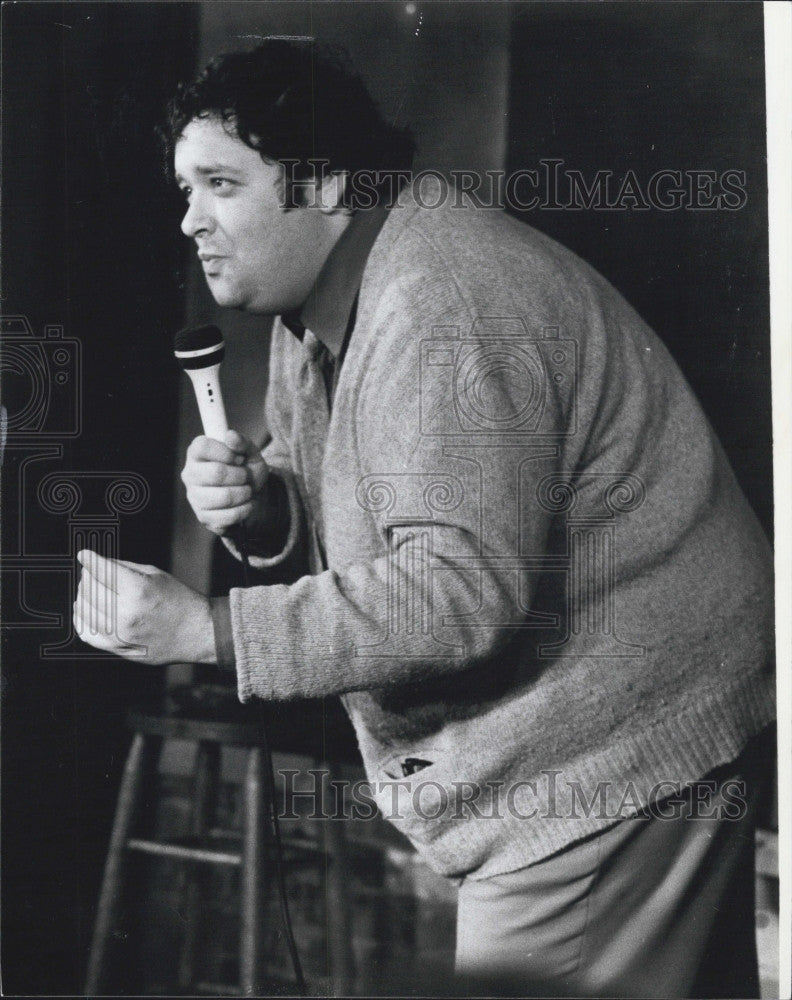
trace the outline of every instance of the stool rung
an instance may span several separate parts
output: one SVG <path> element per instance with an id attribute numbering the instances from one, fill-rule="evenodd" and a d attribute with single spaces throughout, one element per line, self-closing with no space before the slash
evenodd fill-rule
<path id="1" fill-rule="evenodd" d="M 185 847 L 175 844 L 166 844 L 155 841 L 140 839 L 131 839 L 127 841 L 127 849 L 149 854 L 181 860 L 235 866 L 240 866 L 242 861 L 241 854 L 205 849 Z"/>
<path id="2" fill-rule="evenodd" d="M 234 985 L 209 982 L 198 982 L 195 986 L 196 993 L 221 997 L 242 996 L 240 988 Z"/>

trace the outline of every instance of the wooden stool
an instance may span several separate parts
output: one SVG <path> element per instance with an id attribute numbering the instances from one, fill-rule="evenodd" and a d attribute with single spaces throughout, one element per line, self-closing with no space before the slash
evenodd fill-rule
<path id="1" fill-rule="evenodd" d="M 108 944 L 113 933 L 124 883 L 124 869 L 127 852 L 132 851 L 194 863 L 237 866 L 241 868 L 240 931 L 240 993 L 253 996 L 260 991 L 262 975 L 261 939 L 264 915 L 263 896 L 267 883 L 270 830 L 268 812 L 271 793 L 264 751 L 264 731 L 261 723 L 220 721 L 131 712 L 127 721 L 134 734 L 124 770 L 101 888 L 86 980 L 86 995 L 97 995 L 101 986 Z M 194 741 L 198 743 L 194 780 L 191 838 L 170 842 L 134 837 L 132 832 L 139 810 L 144 775 L 155 765 L 165 738 Z M 244 792 L 244 827 L 240 851 L 210 849 L 201 842 L 214 818 L 220 769 L 220 753 L 223 746 L 248 747 Z M 188 882 L 187 918 L 179 968 L 179 988 L 190 989 L 196 940 L 198 897 L 198 881 L 192 877 Z"/>
<path id="2" fill-rule="evenodd" d="M 300 727 L 288 713 L 265 716 L 238 704 L 235 693 L 210 685 L 176 689 L 176 713 L 135 711 L 128 715 L 128 724 L 134 735 L 124 769 L 103 877 L 86 978 L 86 995 L 96 995 L 101 988 L 108 947 L 115 927 L 124 886 L 124 868 L 128 852 L 137 852 L 189 863 L 196 867 L 186 886 L 185 925 L 178 970 L 179 989 L 186 992 L 197 987 L 193 980 L 200 899 L 200 865 L 238 866 L 241 870 L 240 887 L 239 990 L 243 996 L 265 993 L 263 935 L 268 887 L 277 892 L 272 862 L 272 833 L 269 817 L 273 794 L 265 751 L 265 720 L 267 740 L 279 751 L 311 755 L 329 777 L 333 762 L 350 756 L 346 735 L 333 739 L 342 721 L 335 709 L 310 703 L 296 705 Z M 190 836 L 174 841 L 146 839 L 134 835 L 146 776 L 152 773 L 165 738 L 197 742 Z M 326 875 L 328 961 L 333 995 L 350 994 L 355 974 L 351 936 L 350 874 L 341 823 L 326 822 L 323 842 L 314 846 L 284 838 L 288 853 L 320 862 Z M 214 823 L 220 775 L 220 754 L 224 745 L 248 749 L 243 795 L 243 826 L 241 850 L 222 850 L 205 845 L 206 835 Z M 327 729 L 318 722 L 335 722 Z"/>

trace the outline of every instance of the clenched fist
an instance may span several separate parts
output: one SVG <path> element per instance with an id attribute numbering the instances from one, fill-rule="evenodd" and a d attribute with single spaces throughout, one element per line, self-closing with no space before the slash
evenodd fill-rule
<path id="1" fill-rule="evenodd" d="M 207 599 L 156 567 L 105 558 L 90 550 L 82 550 L 77 557 L 83 568 L 74 607 L 74 627 L 81 639 L 96 648 L 130 659 L 153 664 L 165 664 L 177 662 L 212 663 L 216 661 L 213 620 Z"/>
<path id="2" fill-rule="evenodd" d="M 180 476 L 186 487 L 187 498 L 199 521 L 217 535 L 224 535 L 234 526 L 242 523 L 249 518 L 268 478 L 268 467 L 255 445 L 236 431 L 228 431 L 223 442 L 204 436 L 196 437 L 188 448 L 185 465 Z"/>

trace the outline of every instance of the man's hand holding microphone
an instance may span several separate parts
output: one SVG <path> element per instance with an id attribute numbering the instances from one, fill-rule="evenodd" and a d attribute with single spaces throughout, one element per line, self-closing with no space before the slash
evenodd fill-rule
<path id="1" fill-rule="evenodd" d="M 206 436 L 196 437 L 187 450 L 186 462 L 181 477 L 186 489 L 186 496 L 199 522 L 221 537 L 238 525 L 244 524 L 264 502 L 264 494 L 269 474 L 267 464 L 254 444 L 236 431 L 227 431 L 222 441 Z"/>
<path id="2" fill-rule="evenodd" d="M 88 645 L 129 659 L 153 664 L 184 662 L 214 663 L 216 659 L 213 622 L 208 598 L 155 567 L 105 557 L 88 549 L 76 555 L 83 568 L 72 615 L 76 632 Z M 222 335 L 214 326 L 178 333 L 175 353 L 193 382 L 206 435 L 197 437 L 189 447 L 182 475 L 189 502 L 199 521 L 216 535 L 225 535 L 244 524 L 263 504 L 269 469 L 255 446 L 241 434 L 228 430 L 218 376 L 223 353 Z"/>

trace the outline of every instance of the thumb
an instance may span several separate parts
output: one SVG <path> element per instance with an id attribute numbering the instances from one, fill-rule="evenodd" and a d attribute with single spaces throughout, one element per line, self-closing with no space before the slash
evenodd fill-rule
<path id="1" fill-rule="evenodd" d="M 235 430 L 229 430 L 224 437 L 224 443 L 234 452 L 247 458 L 253 457 L 258 454 L 258 450 L 250 440 Z"/>

